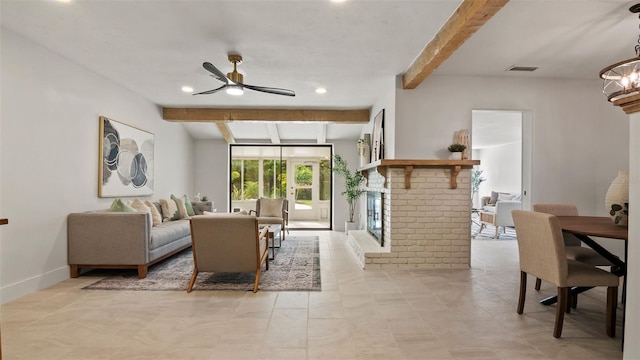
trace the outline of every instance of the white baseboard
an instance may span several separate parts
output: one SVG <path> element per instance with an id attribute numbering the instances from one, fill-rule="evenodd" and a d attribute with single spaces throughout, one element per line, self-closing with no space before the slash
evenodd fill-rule
<path id="1" fill-rule="evenodd" d="M 29 294 L 46 288 L 68 279 L 70 278 L 69 266 L 64 266 L 57 269 L 26 279 L 0 288 L 0 304 L 4 304 L 22 297 Z"/>

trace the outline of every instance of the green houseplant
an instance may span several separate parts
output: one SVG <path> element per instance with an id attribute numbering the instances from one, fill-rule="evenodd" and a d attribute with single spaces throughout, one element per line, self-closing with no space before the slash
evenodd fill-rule
<path id="1" fill-rule="evenodd" d="M 448 149 L 451 153 L 449 159 L 454 160 L 461 160 L 462 158 L 462 152 L 466 149 L 466 145 L 457 143 L 455 143 L 448 146 Z"/>
<path id="2" fill-rule="evenodd" d="M 337 154 L 333 156 L 333 162 L 334 164 L 333 171 L 338 174 L 343 176 L 345 181 L 345 191 L 341 193 L 346 199 L 349 205 L 349 222 L 353 222 L 356 203 L 359 198 L 367 190 L 360 189 L 360 185 L 363 183 L 364 177 L 361 172 L 356 170 L 352 173 L 349 169 L 347 163 L 341 156 Z"/>

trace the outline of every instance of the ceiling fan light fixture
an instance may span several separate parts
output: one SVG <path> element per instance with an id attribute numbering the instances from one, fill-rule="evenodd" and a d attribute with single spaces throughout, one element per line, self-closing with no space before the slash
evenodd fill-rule
<path id="1" fill-rule="evenodd" d="M 243 91 L 242 87 L 241 87 L 237 85 L 229 85 L 226 89 L 226 93 L 231 95 L 238 96 L 243 95 L 244 91 Z"/>
<path id="2" fill-rule="evenodd" d="M 636 57 L 619 62 L 608 66 L 601 70 L 599 74 L 600 78 L 603 79 L 603 91 L 608 101 L 612 102 L 635 95 L 640 94 L 640 36 L 638 42 L 635 46 Z M 633 13 L 640 13 L 640 3 L 630 7 L 629 11 Z"/>
<path id="3" fill-rule="evenodd" d="M 325 94 L 327 91 L 327 89 L 325 88 L 318 88 L 314 91 L 318 94 Z"/>
<path id="4" fill-rule="evenodd" d="M 184 92 L 187 93 L 191 93 L 195 90 L 192 87 L 188 86 L 184 86 L 180 89 Z"/>

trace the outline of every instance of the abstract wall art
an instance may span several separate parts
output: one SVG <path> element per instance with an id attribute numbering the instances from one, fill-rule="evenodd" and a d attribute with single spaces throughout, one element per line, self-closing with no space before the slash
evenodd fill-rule
<path id="1" fill-rule="evenodd" d="M 148 196 L 153 194 L 154 184 L 154 134 L 136 128 L 102 116 L 100 120 L 99 163 L 99 178 L 98 197 Z"/>

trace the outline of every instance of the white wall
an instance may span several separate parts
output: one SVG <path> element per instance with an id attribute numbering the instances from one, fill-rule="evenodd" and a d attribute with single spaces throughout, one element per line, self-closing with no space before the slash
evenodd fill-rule
<path id="1" fill-rule="evenodd" d="M 99 116 L 103 115 L 155 134 L 155 194 L 150 199 L 193 192 L 193 147 L 191 139 L 181 125 L 162 120 L 159 108 L 139 95 L 61 57 L 3 28 L 1 32 L 1 75 L 2 79 L 0 153 L 0 216 L 8 218 L 10 223 L 0 228 L 0 302 L 4 303 L 68 278 L 66 217 L 69 213 L 105 208 L 114 200 L 97 198 L 98 177 Z"/>
<path id="2" fill-rule="evenodd" d="M 557 79 L 530 79 L 522 77 L 452 77 L 432 75 L 415 90 L 403 90 L 398 87 L 396 121 L 396 158 L 448 158 L 447 146 L 451 143 L 454 131 L 471 128 L 472 110 L 530 110 L 533 118 L 532 187 L 530 191 L 532 202 L 571 202 L 577 204 L 580 212 L 586 215 L 605 215 L 604 198 L 610 179 L 616 176 L 618 170 L 628 167 L 628 150 L 629 146 L 627 120 L 624 113 L 608 104 L 601 92 L 601 82 L 597 80 L 592 81 Z"/>
<path id="3" fill-rule="evenodd" d="M 517 142 L 493 147 L 480 149 L 473 152 L 474 159 L 482 162 L 477 168 L 484 171 L 482 175 L 486 180 L 480 184 L 480 197 L 485 196 L 490 196 L 492 191 L 503 192 L 521 193 L 522 175 L 522 170 L 521 166 L 522 158 L 522 142 Z"/>
<path id="4" fill-rule="evenodd" d="M 640 309 L 637 305 L 640 298 L 640 256 L 640 112 L 636 112 L 630 116 L 630 123 L 627 125 L 629 130 L 630 152 L 629 213 L 629 228 L 628 251 L 627 274 L 627 295 L 625 325 L 624 360 L 640 359 L 640 342 L 636 340 L 640 338 Z"/>
<path id="5" fill-rule="evenodd" d="M 214 202 L 214 206 L 218 212 L 228 212 L 228 206 L 229 191 L 228 180 L 228 161 L 229 157 L 228 150 L 228 144 L 223 140 L 195 140 L 195 164 L 198 164 L 194 168 L 194 195 L 199 193 L 203 196 L 205 195 Z"/>

